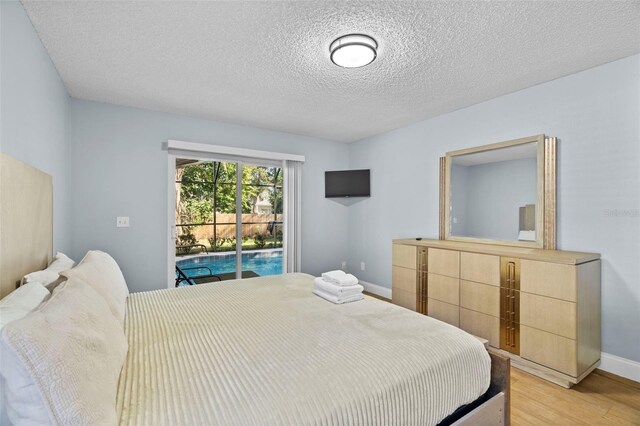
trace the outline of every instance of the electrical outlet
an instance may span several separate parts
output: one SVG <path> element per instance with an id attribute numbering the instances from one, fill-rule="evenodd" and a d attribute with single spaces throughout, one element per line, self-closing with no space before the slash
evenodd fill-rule
<path id="1" fill-rule="evenodd" d="M 361 262 L 361 263 L 360 267 L 363 272 L 365 269 L 365 262 Z"/>
<path id="2" fill-rule="evenodd" d="M 117 227 L 129 227 L 129 217 L 117 217 L 116 224 Z"/>
<path id="3" fill-rule="evenodd" d="M 343 261 L 341 265 L 342 270 L 346 270 L 347 266 L 347 262 L 345 261 Z"/>

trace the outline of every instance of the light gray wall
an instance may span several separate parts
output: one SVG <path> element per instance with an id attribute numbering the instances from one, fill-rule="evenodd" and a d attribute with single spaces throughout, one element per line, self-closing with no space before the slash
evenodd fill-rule
<path id="1" fill-rule="evenodd" d="M 172 139 L 306 155 L 307 160 L 303 167 L 302 182 L 303 271 L 315 274 L 340 267 L 342 261 L 347 259 L 347 241 L 348 207 L 324 198 L 324 171 L 345 168 L 348 164 L 348 148 L 345 144 L 170 114 L 73 99 L 71 103 L 72 171 L 72 188 L 74 196 L 72 244 L 72 254 L 79 259 L 88 249 L 102 249 L 112 254 L 121 267 L 131 291 L 137 291 L 166 288 L 167 236 L 167 193 L 168 189 L 167 152 L 161 149 L 162 142 Z M 115 228 L 116 216 L 130 216 L 131 228 Z"/>
<path id="2" fill-rule="evenodd" d="M 537 183 L 536 158 L 496 162 L 467 167 L 467 197 L 464 218 L 466 222 L 466 234 L 451 234 L 480 238 L 486 238 L 508 240 L 517 240 L 519 232 L 519 208 L 529 204 L 535 204 L 537 196 Z M 452 213 L 457 215 L 457 210 L 454 205 Z"/>
<path id="3" fill-rule="evenodd" d="M 560 248 L 603 253 L 603 350 L 640 362 L 640 337 L 636 327 L 640 322 L 640 135 L 640 59 L 638 55 L 582 72 L 346 146 L 332 142 L 161 113 L 69 99 L 66 90 L 21 5 L 15 1 L 0 2 L 1 38 L 0 150 L 54 175 L 54 249 L 69 251 L 77 259 L 92 247 L 110 251 L 120 264 L 133 291 L 164 287 L 166 276 L 167 173 L 166 154 L 159 145 L 170 138 L 308 155 L 303 174 L 303 270 L 314 274 L 337 267 L 347 256 L 353 272 L 366 281 L 390 287 L 391 239 L 418 236 L 437 238 L 438 225 L 438 158 L 447 151 L 541 133 L 559 137 L 558 198 L 558 242 Z M 348 167 L 352 168 L 372 168 L 372 197 L 351 205 L 327 200 L 323 197 L 323 171 Z M 115 216 L 131 216 L 131 229 L 115 229 Z M 366 272 L 353 267 L 365 261 Z"/>
<path id="4" fill-rule="evenodd" d="M 69 158 L 70 146 L 67 135 L 70 98 L 56 70 L 21 4 L 17 1 L 1 1 L 0 6 L 0 61 L 1 67 L 0 112 L 0 148 L 2 152 L 52 175 L 54 191 L 54 251 L 69 252 L 71 244 L 70 198 Z"/>
<path id="5" fill-rule="evenodd" d="M 438 158 L 449 151 L 543 133 L 558 137 L 558 245 L 560 249 L 597 252 L 602 254 L 603 351 L 640 362 L 640 261 L 640 68 L 640 55 L 630 57 L 380 135 L 350 145 L 350 167 L 372 169 L 372 197 L 349 208 L 350 265 L 366 264 L 366 271 L 351 268 L 365 281 L 388 287 L 391 283 L 391 239 L 421 236 L 433 238 L 438 237 Z"/>

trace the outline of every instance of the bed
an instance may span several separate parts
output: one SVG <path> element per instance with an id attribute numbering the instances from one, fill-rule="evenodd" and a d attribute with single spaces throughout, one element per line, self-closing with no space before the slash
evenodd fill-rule
<path id="1" fill-rule="evenodd" d="M 125 326 L 129 348 L 119 383 L 117 405 L 119 424 L 437 424 L 460 407 L 468 405 L 485 395 L 490 385 L 491 360 L 481 341 L 455 327 L 373 298 L 345 305 L 334 305 L 312 294 L 313 277 L 305 274 L 282 275 L 133 294 L 128 297 Z"/>
<path id="2" fill-rule="evenodd" d="M 18 424 L 109 424 L 136 425 L 231 424 L 235 425 L 366 424 L 434 425 L 439 424 L 508 424 L 508 361 L 489 356 L 480 340 L 452 326 L 372 297 L 352 303 L 337 306 L 311 294 L 313 277 L 302 273 L 232 281 L 131 294 L 122 298 L 124 309 L 109 310 L 111 305 L 81 277 L 66 270 L 69 279 L 55 288 L 50 298 L 24 318 L 4 326 L 2 337 L 2 381 L 18 385 L 7 396 L 17 406 Z M 93 268 L 100 277 L 109 275 L 107 269 Z M 91 251 L 75 269 L 80 271 Z"/>
<path id="3" fill-rule="evenodd" d="M 3 327 L 1 371 L 4 403 L 14 404 L 8 415 L 16 424 L 120 424 L 124 425 L 165 424 L 424 424 L 509 424 L 509 359 L 488 354 L 480 340 L 450 325 L 368 296 L 362 301 L 341 305 L 332 304 L 312 294 L 312 277 L 305 274 L 288 274 L 129 294 L 117 263 L 104 252 L 90 251 L 78 265 L 62 274 L 67 278 L 31 312 Z M 20 264 L 10 264 L 3 272 L 12 275 L 11 282 L 30 271 Z M 34 245 L 21 255 L 32 257 Z M 50 247 L 50 234 L 41 240 Z"/>

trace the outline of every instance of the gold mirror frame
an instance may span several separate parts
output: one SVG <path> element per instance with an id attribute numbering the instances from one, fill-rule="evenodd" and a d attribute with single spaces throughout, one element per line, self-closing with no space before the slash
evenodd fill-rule
<path id="1" fill-rule="evenodd" d="M 477 147 L 448 152 L 445 157 L 441 157 L 439 167 L 440 174 L 439 225 L 439 240 L 446 240 L 505 245 L 547 249 L 556 250 L 556 149 L 557 139 L 553 137 L 546 137 L 542 135 L 534 136 Z M 536 232 L 536 242 L 498 240 L 451 236 L 450 213 L 450 180 L 452 157 L 462 155 L 498 149 L 529 143 L 537 143 L 537 194 L 536 217 L 536 230 L 540 229 L 543 232 Z"/>

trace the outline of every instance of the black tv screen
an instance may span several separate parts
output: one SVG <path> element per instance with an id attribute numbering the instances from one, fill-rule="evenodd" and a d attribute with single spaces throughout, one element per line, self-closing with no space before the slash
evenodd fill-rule
<path id="1" fill-rule="evenodd" d="M 351 197 L 366 197 L 370 196 L 370 169 L 364 170 L 325 171 L 325 198 Z"/>

